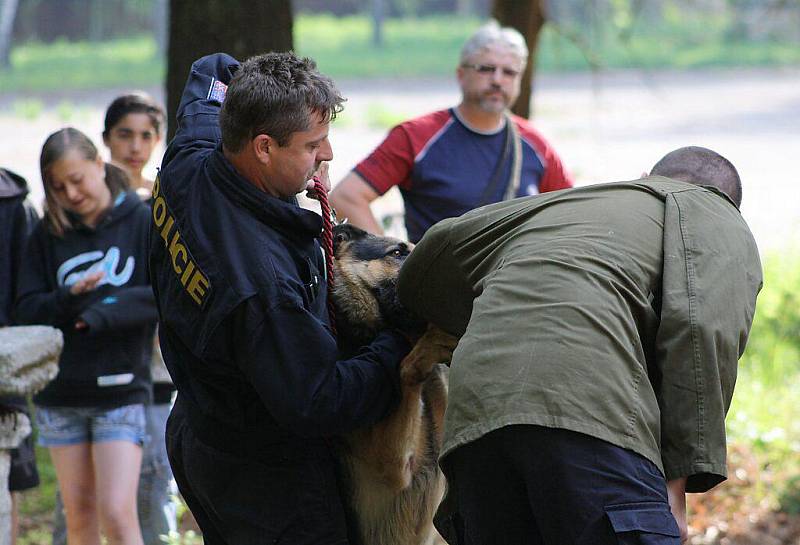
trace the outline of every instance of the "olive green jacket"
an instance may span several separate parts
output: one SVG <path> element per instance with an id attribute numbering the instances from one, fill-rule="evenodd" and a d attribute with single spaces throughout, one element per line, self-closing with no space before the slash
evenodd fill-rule
<path id="1" fill-rule="evenodd" d="M 512 424 L 531 424 L 579 431 L 641 454 L 661 468 L 668 480 L 688 476 L 687 491 L 705 491 L 726 478 L 726 444 L 724 418 L 730 404 L 739 359 L 745 347 L 763 277 L 757 249 L 749 228 L 730 199 L 713 190 L 656 176 L 641 180 L 584 187 L 498 203 L 437 224 L 424 237 L 402 267 L 398 292 L 404 305 L 446 330 L 462 337 L 453 356 L 442 455 L 493 430 Z"/>

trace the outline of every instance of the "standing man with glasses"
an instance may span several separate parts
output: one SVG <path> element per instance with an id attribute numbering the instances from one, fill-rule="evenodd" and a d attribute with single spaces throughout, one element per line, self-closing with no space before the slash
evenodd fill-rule
<path id="1" fill-rule="evenodd" d="M 393 128 L 383 143 L 344 177 L 331 194 L 331 201 L 341 218 L 346 217 L 354 225 L 378 234 L 383 231 L 370 210 L 370 203 L 395 185 L 399 185 L 405 206 L 405 220 L 409 240 L 416 243 L 430 226 L 445 218 L 457 216 L 479 206 L 512 198 L 572 187 L 572 180 L 553 148 L 527 120 L 510 114 L 509 110 L 519 95 L 521 75 L 529 53 L 522 35 L 512 28 L 502 28 L 494 20 L 478 29 L 464 44 L 456 73 L 463 99 L 457 107 L 431 113 L 405 122 Z"/>

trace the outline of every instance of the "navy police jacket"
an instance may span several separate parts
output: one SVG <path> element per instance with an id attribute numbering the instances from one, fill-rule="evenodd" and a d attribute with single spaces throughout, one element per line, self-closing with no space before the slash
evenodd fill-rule
<path id="1" fill-rule="evenodd" d="M 290 443 L 311 444 L 304 439 L 342 433 L 378 421 L 399 398 L 398 363 L 410 349 L 406 340 L 395 332 L 386 332 L 352 359 L 338 362 L 337 346 L 328 324 L 323 256 L 317 240 L 323 226 L 319 215 L 298 206 L 295 199 L 281 200 L 262 192 L 236 172 L 221 150 L 218 115 L 227 85 L 239 65 L 232 57 L 217 53 L 194 62 L 178 111 L 179 128 L 166 152 L 153 194 L 150 271 L 160 316 L 160 339 L 164 358 L 178 391 L 178 401 L 192 430 L 202 441 L 228 449 L 236 444 L 262 454 L 264 447 Z"/>

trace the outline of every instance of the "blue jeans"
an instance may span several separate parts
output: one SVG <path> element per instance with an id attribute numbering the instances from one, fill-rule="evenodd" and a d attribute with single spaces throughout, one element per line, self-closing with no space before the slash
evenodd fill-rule
<path id="1" fill-rule="evenodd" d="M 176 512 L 175 504 L 171 500 L 171 496 L 177 494 L 167 456 L 164 437 L 166 421 L 170 411 L 170 404 L 145 405 L 146 438 L 143 450 L 142 466 L 137 497 L 137 507 L 141 531 L 145 545 L 163 545 L 163 541 L 158 537 L 177 529 Z M 53 535 L 53 545 L 66 545 L 66 527 L 61 496 L 57 491 Z"/>
<path id="2" fill-rule="evenodd" d="M 145 417 L 143 405 L 136 404 L 110 409 L 90 407 L 37 407 L 36 418 L 38 429 L 38 442 L 40 446 L 49 447 L 69 446 L 84 443 L 97 443 L 111 441 L 128 441 L 138 445 L 143 445 L 145 437 Z"/>
<path id="3" fill-rule="evenodd" d="M 170 404 L 153 404 L 145 406 L 148 439 L 144 448 L 141 473 L 137 498 L 137 506 L 141 529 L 145 545 L 164 545 L 159 537 L 177 529 L 176 506 L 170 497 L 178 495 L 167 456 L 165 437 L 166 422 L 170 412 Z"/>

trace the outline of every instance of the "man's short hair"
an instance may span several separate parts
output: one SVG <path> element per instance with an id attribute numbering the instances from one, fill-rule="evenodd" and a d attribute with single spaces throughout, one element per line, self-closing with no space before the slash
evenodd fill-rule
<path id="1" fill-rule="evenodd" d="M 266 134 L 275 139 L 279 146 L 285 146 L 293 133 L 311 128 L 311 115 L 317 115 L 322 120 L 333 120 L 342 109 L 343 98 L 331 79 L 317 71 L 315 62 L 308 58 L 300 58 L 290 51 L 254 56 L 242 63 L 229 85 L 219 118 L 223 144 L 226 150 L 235 153 L 241 151 L 247 143 L 260 134 Z"/>
<path id="2" fill-rule="evenodd" d="M 529 54 L 527 45 L 524 38 L 516 29 L 509 27 L 501 27 L 497 21 L 491 20 L 486 24 L 477 29 L 462 47 L 460 57 L 460 63 L 462 64 L 471 60 L 474 56 L 487 47 L 494 45 L 500 45 L 510 49 L 525 63 Z"/>
<path id="3" fill-rule="evenodd" d="M 690 146 L 677 149 L 664 156 L 651 170 L 651 175 L 658 175 L 698 185 L 706 185 L 715 187 L 730 197 L 739 208 L 742 198 L 742 189 L 741 182 L 738 172 L 731 162 L 719 154 L 709 149 L 695 146 Z"/>

